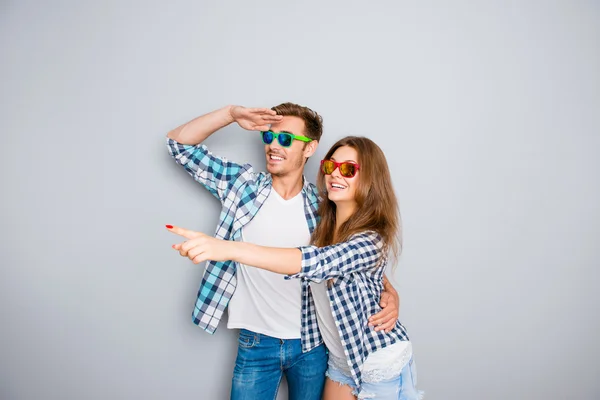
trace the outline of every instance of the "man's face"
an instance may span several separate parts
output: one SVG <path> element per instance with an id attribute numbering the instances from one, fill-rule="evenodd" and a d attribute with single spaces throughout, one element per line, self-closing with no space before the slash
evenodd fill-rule
<path id="1" fill-rule="evenodd" d="M 282 147 L 279 143 L 277 139 L 274 139 L 271 144 L 265 145 L 265 149 L 267 168 L 268 172 L 277 177 L 282 177 L 300 170 L 302 174 L 306 157 L 310 157 L 313 153 L 317 143 L 316 141 L 307 143 L 297 140 L 293 140 L 290 147 Z M 301 136 L 305 136 L 305 123 L 301 118 L 293 116 L 284 116 L 282 120 L 272 125 L 270 130 L 276 133 L 285 132 Z"/>

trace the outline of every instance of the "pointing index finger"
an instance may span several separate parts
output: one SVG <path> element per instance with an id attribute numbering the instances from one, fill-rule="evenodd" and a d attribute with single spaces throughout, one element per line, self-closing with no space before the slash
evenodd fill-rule
<path id="1" fill-rule="evenodd" d="M 166 225 L 167 230 L 171 232 L 186 238 L 187 239 L 193 239 L 198 237 L 202 234 L 201 233 L 183 228 L 175 226 L 170 225 Z"/>

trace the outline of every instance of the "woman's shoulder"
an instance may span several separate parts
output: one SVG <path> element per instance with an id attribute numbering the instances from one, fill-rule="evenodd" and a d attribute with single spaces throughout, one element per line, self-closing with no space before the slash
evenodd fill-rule
<path id="1" fill-rule="evenodd" d="M 383 238 L 377 231 L 371 230 L 366 230 L 364 231 L 358 232 L 351 235 L 348 241 L 354 244 L 371 245 L 375 246 L 378 248 L 383 248 L 384 244 Z"/>

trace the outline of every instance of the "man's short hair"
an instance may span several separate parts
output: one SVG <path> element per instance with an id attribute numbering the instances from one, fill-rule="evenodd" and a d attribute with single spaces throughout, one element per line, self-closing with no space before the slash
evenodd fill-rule
<path id="1" fill-rule="evenodd" d="M 292 103 L 286 102 L 271 108 L 279 115 L 286 116 L 293 116 L 301 118 L 304 121 L 306 129 L 305 136 L 315 140 L 319 141 L 322 135 L 323 127 L 322 117 L 318 113 L 307 107 Z"/>

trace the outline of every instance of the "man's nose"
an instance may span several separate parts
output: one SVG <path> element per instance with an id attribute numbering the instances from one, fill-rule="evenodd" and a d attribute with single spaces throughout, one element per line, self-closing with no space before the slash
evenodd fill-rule
<path id="1" fill-rule="evenodd" d="M 279 143 L 277 139 L 274 139 L 269 145 L 269 149 L 273 149 L 280 150 L 282 149 L 282 147 Z"/>

